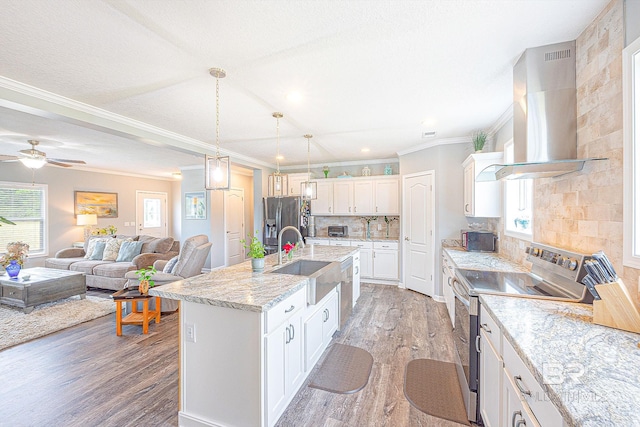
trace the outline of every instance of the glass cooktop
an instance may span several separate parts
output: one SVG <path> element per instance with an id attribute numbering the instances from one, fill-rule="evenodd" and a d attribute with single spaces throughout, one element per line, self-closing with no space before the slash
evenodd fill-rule
<path id="1" fill-rule="evenodd" d="M 469 295 L 475 295 L 482 293 L 524 295 L 548 298 L 566 298 L 571 296 L 552 284 L 535 275 L 530 273 L 487 271 L 457 269 L 457 276 L 464 280 L 469 288 Z"/>

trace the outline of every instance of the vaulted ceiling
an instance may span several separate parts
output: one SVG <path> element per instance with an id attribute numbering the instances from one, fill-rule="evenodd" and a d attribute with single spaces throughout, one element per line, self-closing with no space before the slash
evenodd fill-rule
<path id="1" fill-rule="evenodd" d="M 325 163 L 394 158 L 400 152 L 443 140 L 466 138 L 475 129 L 488 128 L 512 105 L 512 66 L 525 48 L 575 39 L 604 7 L 608 0 L 530 0 L 318 1 L 109 0 L 0 0 L 0 154 L 13 154 L 28 147 L 26 139 L 40 139 L 48 156 L 87 161 L 87 168 L 145 173 L 165 177 L 179 168 L 200 164 L 203 152 L 212 152 L 215 139 L 215 79 L 207 72 L 212 66 L 225 69 L 228 76 L 220 81 L 221 149 L 242 162 L 275 165 L 276 127 L 273 111 L 285 113 L 280 123 L 282 165 L 306 165 L 306 133 L 312 133 L 311 163 Z M 423 132 L 437 131 L 434 139 L 423 139 Z"/>

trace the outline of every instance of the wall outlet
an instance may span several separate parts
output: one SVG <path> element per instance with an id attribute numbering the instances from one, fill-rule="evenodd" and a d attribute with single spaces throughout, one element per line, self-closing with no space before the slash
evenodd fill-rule
<path id="1" fill-rule="evenodd" d="M 187 342 L 191 342 L 195 343 L 196 341 L 196 333 L 195 324 L 185 322 L 185 338 Z"/>
<path id="2" fill-rule="evenodd" d="M 380 231 L 382 230 L 382 226 L 381 224 L 377 224 L 377 230 Z"/>

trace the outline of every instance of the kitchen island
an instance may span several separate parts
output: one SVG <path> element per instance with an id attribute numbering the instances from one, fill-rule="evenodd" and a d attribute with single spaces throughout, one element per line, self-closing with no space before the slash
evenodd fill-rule
<path id="1" fill-rule="evenodd" d="M 277 254 L 265 257 L 265 270 L 261 273 L 252 273 L 250 261 L 151 289 L 149 294 L 180 301 L 180 403 L 179 422 L 181 426 L 269 426 L 274 425 L 312 369 L 337 327 L 339 287 L 314 305 L 307 305 L 307 289 L 308 279 L 302 276 L 269 273 L 277 267 Z M 341 262 L 359 253 L 359 248 L 345 247 L 312 246 L 298 251 L 292 261 L 300 259 L 319 261 Z"/>

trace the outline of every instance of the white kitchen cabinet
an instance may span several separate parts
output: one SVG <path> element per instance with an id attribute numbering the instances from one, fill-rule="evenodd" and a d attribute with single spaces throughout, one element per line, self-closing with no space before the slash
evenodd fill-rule
<path id="1" fill-rule="evenodd" d="M 319 359 L 331 340 L 333 335 L 337 330 L 339 322 L 338 321 L 339 312 L 338 305 L 338 293 L 335 289 L 316 305 L 308 307 L 306 317 L 304 321 L 304 329 L 305 371 L 310 371 Z"/>
<path id="2" fill-rule="evenodd" d="M 398 244 L 395 242 L 374 242 L 373 255 L 373 277 L 379 279 L 398 280 L 399 276 L 398 253 Z"/>
<path id="3" fill-rule="evenodd" d="M 305 239 L 305 243 L 309 245 L 330 245 L 330 240 L 328 239 L 323 239 L 308 237 L 306 238 Z"/>
<path id="4" fill-rule="evenodd" d="M 446 306 L 451 322 L 452 328 L 455 324 L 455 296 L 453 292 L 452 286 L 452 282 L 454 275 L 451 263 L 447 260 L 447 256 L 443 253 L 442 262 L 442 278 L 443 294 L 445 301 Z"/>
<path id="5" fill-rule="evenodd" d="M 310 208 L 311 215 L 333 215 L 333 182 L 326 180 L 317 180 L 317 199 L 311 201 Z"/>
<path id="6" fill-rule="evenodd" d="M 502 369 L 502 382 L 504 386 L 502 392 L 504 409 L 502 417 L 505 421 L 505 425 L 512 427 L 540 427 L 540 425 L 527 404 L 520 399 L 520 394 L 514 381 L 507 369 Z M 562 427 L 562 424 L 557 425 Z"/>
<path id="7" fill-rule="evenodd" d="M 360 278 L 373 278 L 373 242 L 367 241 L 352 241 L 350 246 L 359 247 L 360 249 Z"/>
<path id="8" fill-rule="evenodd" d="M 333 213 L 337 215 L 349 215 L 353 214 L 353 182 L 349 179 L 339 179 L 333 183 Z"/>
<path id="9" fill-rule="evenodd" d="M 395 177 L 393 178 L 387 178 L 374 180 L 375 213 L 381 215 L 399 215 L 400 208 L 399 205 L 399 179 Z"/>
<path id="10" fill-rule="evenodd" d="M 308 175 L 307 173 L 296 173 L 292 174 L 288 174 L 289 196 L 301 196 L 301 184 L 306 181 L 307 181 Z"/>
<path id="11" fill-rule="evenodd" d="M 369 215 L 375 213 L 374 194 L 374 188 L 373 181 L 367 180 L 360 180 L 358 181 L 354 181 L 353 190 L 353 213 L 359 215 Z"/>
<path id="12" fill-rule="evenodd" d="M 268 424 L 272 426 L 285 409 L 293 395 L 298 389 L 305 377 L 302 315 L 305 304 L 305 292 L 297 293 L 281 302 L 267 313 L 267 328 L 272 331 L 265 337 L 266 393 L 266 400 Z"/>
<path id="13" fill-rule="evenodd" d="M 353 286 L 353 306 L 355 306 L 360 295 L 361 280 L 360 265 L 360 251 L 353 256 L 353 280 L 352 278 Z"/>
<path id="14" fill-rule="evenodd" d="M 500 152 L 496 153 L 481 153 L 469 155 L 463 163 L 464 172 L 463 179 L 463 210 L 466 217 L 499 217 L 502 215 L 501 208 L 501 192 L 500 181 L 476 182 L 477 177 L 483 169 L 491 165 L 502 163 L 503 159 L 503 153 Z"/>
<path id="15" fill-rule="evenodd" d="M 499 330 L 495 331 L 484 327 L 480 331 L 480 379 L 479 390 L 480 397 L 480 411 L 485 427 L 499 427 L 505 424 L 501 420 L 502 413 L 501 408 L 501 394 L 503 363 L 499 350 L 494 347 L 489 337 L 489 334 L 500 334 Z"/>
<path id="16" fill-rule="evenodd" d="M 352 245 L 351 244 L 349 240 L 342 240 L 330 239 L 329 241 L 329 245 L 332 246 L 344 246 L 348 247 Z"/>

